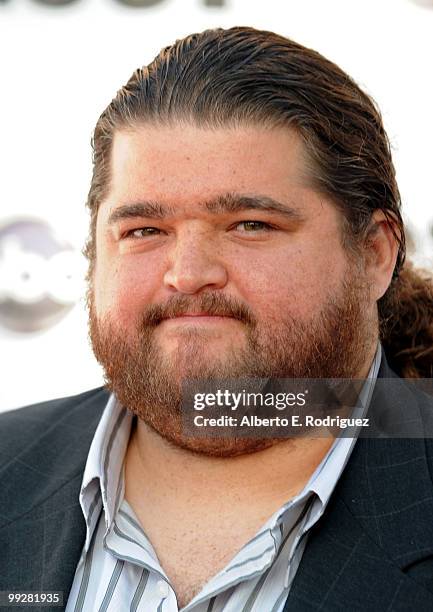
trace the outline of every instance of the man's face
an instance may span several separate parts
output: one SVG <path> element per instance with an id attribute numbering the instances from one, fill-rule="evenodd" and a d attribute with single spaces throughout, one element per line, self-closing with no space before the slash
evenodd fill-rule
<path id="1" fill-rule="evenodd" d="M 235 454 L 235 451 L 209 450 L 182 440 L 179 422 L 180 385 L 185 378 L 284 377 L 355 377 L 362 374 L 376 337 L 375 308 L 369 297 L 368 281 L 348 258 L 341 244 L 340 214 L 332 203 L 309 187 L 300 137 L 285 129 L 242 128 L 206 130 L 190 125 L 167 127 L 145 125 L 115 134 L 112 151 L 110 191 L 99 210 L 96 233 L 96 263 L 90 295 L 91 335 L 95 353 L 105 369 L 108 382 L 120 400 L 166 438 L 182 446 L 210 454 Z M 240 452 L 256 450 L 254 443 Z"/>

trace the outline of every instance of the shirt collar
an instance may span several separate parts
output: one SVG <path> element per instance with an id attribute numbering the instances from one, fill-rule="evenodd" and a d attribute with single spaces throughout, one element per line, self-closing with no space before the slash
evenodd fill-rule
<path id="1" fill-rule="evenodd" d="M 119 504 L 123 496 L 124 479 L 120 477 L 133 423 L 134 415 L 120 404 L 115 396 L 111 394 L 95 433 L 91 444 L 84 472 L 80 494 L 80 503 L 86 523 L 86 537 L 85 548 L 87 552 L 102 506 L 104 510 L 105 523 L 108 530 L 114 519 Z"/>
<path id="2" fill-rule="evenodd" d="M 326 455 L 314 472 L 311 477 L 305 488 L 315 492 L 319 497 L 322 503 L 324 509 L 338 480 L 348 461 L 356 440 L 356 438 L 346 437 L 337 437 Z M 378 343 L 377 349 L 367 377 L 360 392 L 358 404 L 353 413 L 354 417 L 361 418 L 367 413 L 377 378 L 382 356 L 382 349 L 380 343 Z"/>

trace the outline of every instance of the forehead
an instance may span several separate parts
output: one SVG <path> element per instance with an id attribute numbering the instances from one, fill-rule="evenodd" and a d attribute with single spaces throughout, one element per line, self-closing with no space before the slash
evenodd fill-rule
<path id="1" fill-rule="evenodd" d="M 117 131 L 114 137 L 111 156 L 111 176 L 108 200 L 111 207 L 126 200 L 134 201 L 143 197 L 172 205 L 187 205 L 216 197 L 221 193 L 256 193 L 284 199 L 308 185 L 303 144 L 296 132 L 280 128 L 267 129 L 256 127 L 213 129 L 204 129 L 191 125 L 176 124 L 172 126 L 141 125 L 133 129 Z"/>

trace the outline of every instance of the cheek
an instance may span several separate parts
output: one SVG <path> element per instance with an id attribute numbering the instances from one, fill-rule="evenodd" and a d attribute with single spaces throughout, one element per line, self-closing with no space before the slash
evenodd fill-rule
<path id="1" fill-rule="evenodd" d="M 316 248 L 301 247 L 288 253 L 286 249 L 273 255 L 271 259 L 256 257 L 249 258 L 247 265 L 237 267 L 233 285 L 243 288 L 241 292 L 243 298 L 251 307 L 258 318 L 267 322 L 276 324 L 282 319 L 285 312 L 296 318 L 308 320 L 320 311 L 324 303 L 328 301 L 330 296 L 339 290 L 346 268 L 345 261 L 338 249 L 328 254 L 318 253 Z"/>
<path id="2" fill-rule="evenodd" d="M 159 277 L 159 272 L 155 266 L 145 266 L 136 259 L 134 260 L 118 262 L 112 265 L 96 266 L 94 279 L 95 295 L 95 305 L 98 316 L 110 313 L 120 323 L 127 323 L 143 312 L 143 305 L 152 302 L 153 294 Z"/>

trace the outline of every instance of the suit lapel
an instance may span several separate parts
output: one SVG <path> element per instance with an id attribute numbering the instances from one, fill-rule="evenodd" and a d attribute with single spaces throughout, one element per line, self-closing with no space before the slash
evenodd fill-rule
<path id="1" fill-rule="evenodd" d="M 60 488 L 44 503 L 33 509 L 24 516 L 7 525 L 2 539 L 7 550 L 8 565 L 2 568 L 1 582 L 9 589 L 36 591 L 63 591 L 64 604 L 66 602 L 85 539 L 86 530 L 82 511 L 78 499 L 82 476 L 79 474 Z"/>
<path id="2" fill-rule="evenodd" d="M 412 570 L 418 562 L 433 555 L 433 504 L 432 485 L 425 447 L 425 440 L 418 438 L 406 439 L 392 438 L 370 439 L 358 439 L 348 464 L 340 479 L 323 516 L 309 534 L 306 547 L 285 606 L 284 611 L 306 612 L 312 610 L 388 610 L 433 609 L 433 593 L 423 585 L 428 583 L 413 577 Z M 404 406 L 396 405 L 396 415 L 410 416 L 414 431 L 419 431 L 420 407 L 415 396 L 411 394 L 410 404 L 406 393 Z M 377 414 L 389 416 L 392 406 L 382 392 L 372 399 L 372 412 L 381 403 Z M 384 360 L 379 375 L 383 378 L 395 377 Z M 398 398 L 394 396 L 391 401 L 399 404 Z"/>
<path id="3" fill-rule="evenodd" d="M 433 594 L 406 574 L 402 570 L 371 537 L 351 513 L 341 499 L 333 498 L 327 511 L 317 527 L 311 533 L 300 565 L 291 589 L 284 611 L 306 612 L 314 610 L 375 611 L 384 610 L 403 611 L 419 609 L 433 609 Z"/>
<path id="4" fill-rule="evenodd" d="M 64 606 L 68 598 L 85 539 L 86 526 L 79 500 L 79 494 L 88 453 L 93 436 L 107 400 L 107 393 L 101 390 L 93 393 L 80 402 L 75 398 L 59 401 L 59 406 L 54 403 L 18 410 L 11 418 L 15 429 L 26 425 L 33 428 L 31 439 L 20 449 L 16 449 L 5 473 L 5 478 L 0 479 L 0 492 L 8 515 L 0 516 L 0 545 L 3 553 L 0 559 L 0 590 L 62 591 Z"/>

